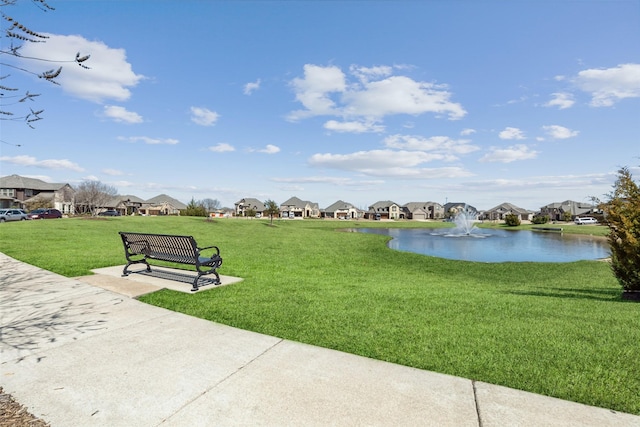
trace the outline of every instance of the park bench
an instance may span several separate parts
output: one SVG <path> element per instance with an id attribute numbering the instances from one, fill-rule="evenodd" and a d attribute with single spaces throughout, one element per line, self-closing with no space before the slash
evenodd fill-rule
<path id="1" fill-rule="evenodd" d="M 123 242 L 127 263 L 123 271 L 123 276 L 127 276 L 132 272 L 127 269 L 133 264 L 142 263 L 146 265 L 146 271 L 151 273 L 151 266 L 148 261 L 155 260 L 195 266 L 197 273 L 191 291 L 197 291 L 199 287 L 198 282 L 202 276 L 214 274 L 216 278 L 214 282 L 217 286 L 220 282 L 220 277 L 216 270 L 222 265 L 219 247 L 213 246 L 199 248 L 193 236 L 168 235 L 127 232 L 119 232 Z M 213 252 L 211 256 L 202 255 L 204 251 Z"/>

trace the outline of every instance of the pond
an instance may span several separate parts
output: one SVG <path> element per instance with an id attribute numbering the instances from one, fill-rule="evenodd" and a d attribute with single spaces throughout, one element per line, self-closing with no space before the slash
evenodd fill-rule
<path id="1" fill-rule="evenodd" d="M 566 234 L 555 232 L 547 232 L 483 229 L 475 229 L 471 234 L 453 234 L 450 229 L 405 229 L 391 228 L 387 229 L 369 228 L 351 229 L 353 231 L 385 235 L 393 238 L 387 245 L 392 249 L 450 259 L 484 262 L 569 262 L 581 260 L 596 260 L 606 258 L 610 255 L 608 242 L 605 238 L 582 235 Z"/>

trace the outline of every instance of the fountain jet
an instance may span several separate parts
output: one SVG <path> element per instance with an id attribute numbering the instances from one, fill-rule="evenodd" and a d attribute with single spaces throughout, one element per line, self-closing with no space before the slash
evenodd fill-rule
<path id="1" fill-rule="evenodd" d="M 465 205 L 456 215 L 454 219 L 455 227 L 452 234 L 470 235 L 476 228 L 474 223 L 477 219 L 477 214 Z"/>

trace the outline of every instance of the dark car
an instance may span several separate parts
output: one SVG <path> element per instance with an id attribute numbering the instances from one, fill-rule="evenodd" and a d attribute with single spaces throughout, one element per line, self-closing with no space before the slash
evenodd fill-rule
<path id="1" fill-rule="evenodd" d="M 121 215 L 119 211 L 113 210 L 108 210 L 101 212 L 97 215 L 102 216 L 119 216 Z"/>
<path id="2" fill-rule="evenodd" d="M 47 208 L 49 209 L 36 209 L 30 212 L 27 216 L 31 219 L 53 219 L 62 218 L 62 213 L 57 209 Z"/>
<path id="3" fill-rule="evenodd" d="M 29 219 L 27 213 L 21 209 L 0 209 L 0 222 L 11 221 L 16 221 L 25 220 Z"/>

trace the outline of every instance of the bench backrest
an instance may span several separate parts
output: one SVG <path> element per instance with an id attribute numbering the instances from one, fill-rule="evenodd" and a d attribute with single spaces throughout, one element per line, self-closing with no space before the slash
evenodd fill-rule
<path id="1" fill-rule="evenodd" d="M 190 260 L 194 263 L 199 253 L 195 239 L 191 236 L 152 234 L 128 232 L 119 232 L 125 246 L 131 255 L 143 255 L 155 258 L 163 259 L 170 258 L 178 260 Z"/>

